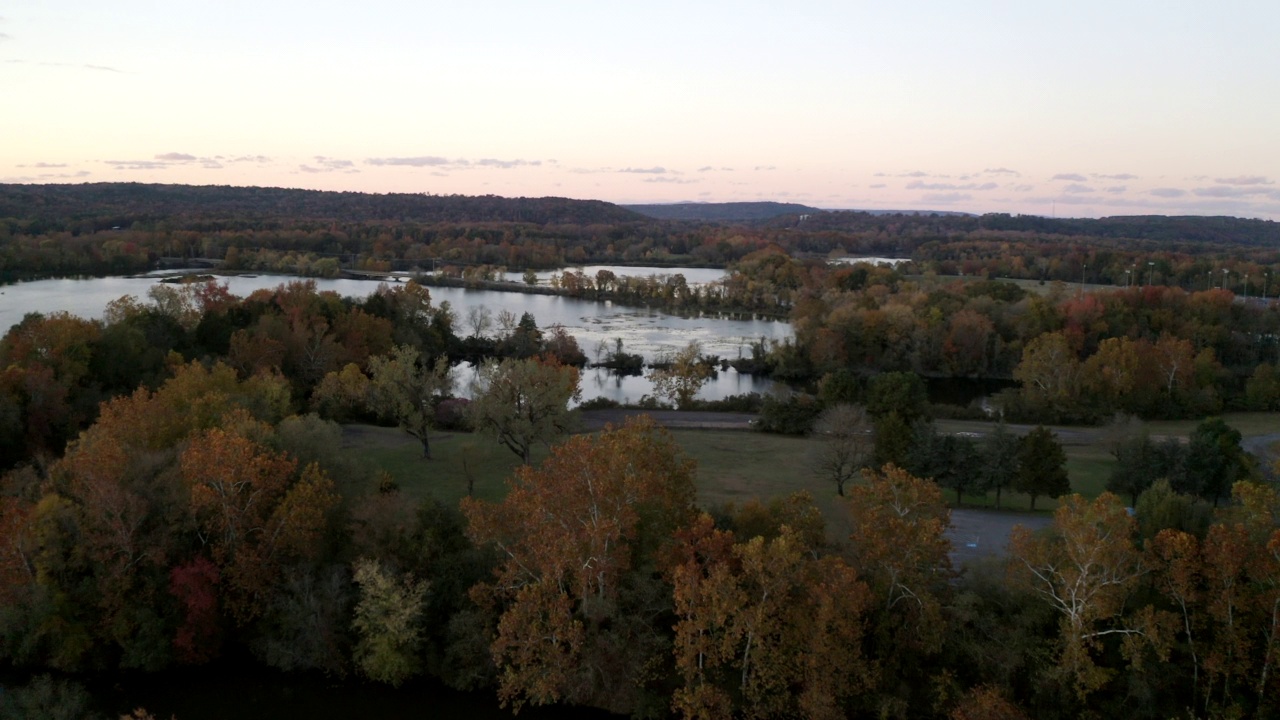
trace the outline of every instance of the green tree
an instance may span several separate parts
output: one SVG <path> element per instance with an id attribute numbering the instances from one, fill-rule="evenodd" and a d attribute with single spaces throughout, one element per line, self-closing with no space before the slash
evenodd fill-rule
<path id="1" fill-rule="evenodd" d="M 1015 485 L 1018 475 L 1018 461 L 1021 444 L 1020 439 L 1008 431 L 1006 424 L 1001 420 L 980 446 L 979 473 L 978 487 L 988 491 L 994 490 L 996 494 L 996 508 L 1000 509 L 1002 491 L 1010 489 Z"/>
<path id="2" fill-rule="evenodd" d="M 909 423 L 895 411 L 891 410 L 887 414 L 876 419 L 875 426 L 875 440 L 874 459 L 877 466 L 892 464 L 900 466 L 906 465 L 912 444 L 913 436 L 912 429 Z"/>
<path id="3" fill-rule="evenodd" d="M 420 626 L 423 603 L 428 589 L 427 584 L 408 575 L 398 579 L 377 561 L 361 558 L 354 565 L 354 579 L 360 590 L 360 598 L 356 606 L 353 626 L 358 636 L 355 652 L 355 660 L 361 671 L 371 679 L 397 687 L 420 670 L 418 655 L 422 630 Z"/>
<path id="4" fill-rule="evenodd" d="M 666 399 L 681 409 L 687 409 L 702 386 L 710 377 L 712 373 L 711 367 L 701 359 L 701 348 L 697 341 L 693 341 L 676 353 L 669 367 L 653 369 L 647 378 L 653 383 L 655 394 Z"/>
<path id="5" fill-rule="evenodd" d="M 894 411 L 908 424 L 925 415 L 928 409 L 928 399 L 925 384 L 918 374 L 907 372 L 889 372 L 877 375 L 871 379 L 867 393 L 867 409 L 875 418 L 882 418 Z"/>
<path id="6" fill-rule="evenodd" d="M 423 449 L 423 457 L 430 459 L 429 432 L 435 428 L 436 405 L 452 391 L 454 382 L 451 368 L 446 358 L 440 356 L 434 364 L 428 364 L 413 347 L 397 346 L 390 355 L 371 358 L 369 362 L 371 381 L 367 397 L 370 410 L 395 420 L 401 429 L 419 440 Z"/>
<path id="7" fill-rule="evenodd" d="M 488 433 L 528 464 L 533 446 L 540 443 L 548 445 L 571 430 L 573 418 L 567 404 L 580 398 L 579 375 L 577 368 L 539 359 L 506 359 L 501 361 L 489 360 L 479 368 L 471 389 L 473 400 L 468 409 L 477 432 Z"/>
<path id="8" fill-rule="evenodd" d="M 1022 438 L 1018 464 L 1019 470 L 1014 489 L 1030 496 L 1030 506 L 1033 511 L 1038 496 L 1046 495 L 1052 498 L 1057 498 L 1071 491 L 1069 478 L 1065 468 L 1066 457 L 1062 447 L 1054 434 L 1044 426 L 1038 426 Z"/>
<path id="9" fill-rule="evenodd" d="M 1250 459 L 1241 446 L 1242 434 L 1220 418 L 1210 418 L 1200 423 L 1191 434 L 1187 450 L 1186 473 L 1183 483 L 1175 483 L 1174 488 L 1182 492 L 1198 495 L 1212 501 L 1215 507 L 1221 499 L 1229 495 L 1234 484 L 1249 477 L 1253 468 Z"/>

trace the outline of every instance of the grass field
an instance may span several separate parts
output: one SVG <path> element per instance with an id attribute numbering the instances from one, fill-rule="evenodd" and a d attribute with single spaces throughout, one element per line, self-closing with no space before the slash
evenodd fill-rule
<path id="1" fill-rule="evenodd" d="M 816 476 L 810 468 L 819 440 L 746 431 L 679 429 L 670 432 L 683 449 L 698 465 L 697 485 L 699 501 L 706 508 L 732 503 L 739 506 L 752 498 L 769 499 L 802 490 L 810 491 L 834 531 L 847 521 L 833 484 Z M 418 442 L 397 429 L 366 426 L 344 427 L 344 447 L 356 454 L 365 466 L 381 469 L 395 479 L 408 499 L 416 503 L 431 495 L 452 505 L 467 494 L 468 477 L 473 478 L 475 496 L 495 501 L 506 493 L 506 480 L 520 463 L 516 456 L 487 437 L 464 433 L 444 433 L 432 439 L 433 460 L 423 460 Z M 1067 468 L 1073 490 L 1090 498 L 1102 493 L 1114 464 L 1104 428 L 1056 428 L 1067 457 Z M 1280 432 L 1280 414 L 1243 413 L 1224 416 L 1228 423 L 1247 436 Z M 1151 434 L 1185 437 L 1197 425 L 1194 421 L 1150 422 Z M 972 421 L 938 421 L 941 431 L 985 434 L 993 426 L 989 423 Z M 1028 496 L 1005 492 L 1001 507 L 1026 511 L 1029 507 Z M 994 507 L 994 495 L 965 495 L 964 506 Z M 1037 511 L 1050 512 L 1057 503 L 1044 497 L 1037 500 Z M 545 458 L 546 450 L 535 451 L 534 464 Z M 947 503 L 955 504 L 954 492 L 945 492 Z M 368 490 L 372 493 L 377 481 L 372 481 Z"/>

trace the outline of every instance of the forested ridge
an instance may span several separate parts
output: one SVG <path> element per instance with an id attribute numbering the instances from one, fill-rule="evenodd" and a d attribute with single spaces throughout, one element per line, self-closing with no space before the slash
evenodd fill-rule
<path id="1" fill-rule="evenodd" d="M 790 213 L 762 220 L 658 220 L 607 203 L 556 198 L 518 198 L 348 193 L 284 189 L 106 183 L 77 185 L 0 185 L 0 281 L 61 275 L 131 273 L 151 268 L 161 257 L 245 260 L 266 253 L 253 267 L 319 275 L 341 266 L 367 270 L 432 266 L 433 261 L 522 269 L 594 263 L 724 266 L 770 245 L 809 256 L 866 255 L 910 258 L 915 272 L 1136 285 L 1140 279 L 1191 289 L 1226 283 L 1244 291 L 1246 274 L 1256 283 L 1274 263 L 1280 228 L 1275 222 L 1222 217 L 1063 219 L 1002 215 L 889 214 L 845 211 Z"/>

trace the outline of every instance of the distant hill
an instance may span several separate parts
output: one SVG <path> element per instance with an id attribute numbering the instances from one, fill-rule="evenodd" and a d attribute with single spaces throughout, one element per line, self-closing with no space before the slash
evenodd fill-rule
<path id="1" fill-rule="evenodd" d="M 123 183 L 31 185 L 0 184 L 0 217 L 66 221 L 110 218 L 119 225 L 170 218 L 308 219 L 313 220 L 424 222 L 521 222 L 537 224 L 607 224 L 642 221 L 646 218 L 609 202 L 551 197 L 533 198 L 511 198 L 484 196 L 356 193 L 256 187 L 204 186 Z"/>
<path id="2" fill-rule="evenodd" d="M 822 213 L 824 210 L 793 203 L 767 202 L 730 202 L 728 203 L 691 203 L 624 205 L 620 207 L 654 219 L 708 221 L 714 222 L 762 220 L 786 215 Z"/>

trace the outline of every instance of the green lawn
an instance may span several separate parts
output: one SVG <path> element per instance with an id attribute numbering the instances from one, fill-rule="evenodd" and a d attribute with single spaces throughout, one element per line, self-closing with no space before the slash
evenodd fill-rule
<path id="1" fill-rule="evenodd" d="M 739 506 L 754 497 L 765 500 L 803 490 L 810 491 L 834 531 L 846 526 L 847 518 L 833 484 L 816 476 L 809 468 L 818 440 L 743 431 L 676 429 L 671 433 L 686 453 L 698 463 L 697 485 L 699 502 L 706 508 L 732 503 Z M 442 433 L 432 438 L 433 460 L 423 460 L 419 443 L 398 429 L 349 425 L 344 431 L 344 446 L 357 454 L 361 462 L 389 473 L 410 501 L 416 503 L 431 495 L 452 505 L 466 495 L 468 475 L 474 479 L 476 497 L 493 500 L 505 495 L 506 480 L 520 463 L 517 457 L 488 437 L 464 433 Z M 1063 442 L 1072 490 L 1090 498 L 1102 493 L 1114 464 L 1105 428 L 1055 428 Z M 1241 413 L 1225 415 L 1226 421 L 1246 436 L 1278 432 L 1280 413 Z M 1149 422 L 1151 434 L 1185 437 L 1196 425 L 1196 421 Z M 942 431 L 986 434 L 994 425 L 978 421 L 938 421 Z M 1002 508 L 1027 511 L 1030 499 L 1017 493 L 1003 493 Z M 994 494 L 964 496 L 964 506 L 994 507 Z M 1057 503 L 1047 497 L 1037 500 L 1037 511 L 1051 511 Z M 535 451 L 534 464 L 546 457 L 546 450 Z M 943 493 L 948 503 L 955 504 L 954 492 Z M 367 492 L 375 491 L 377 481 L 371 481 Z"/>

